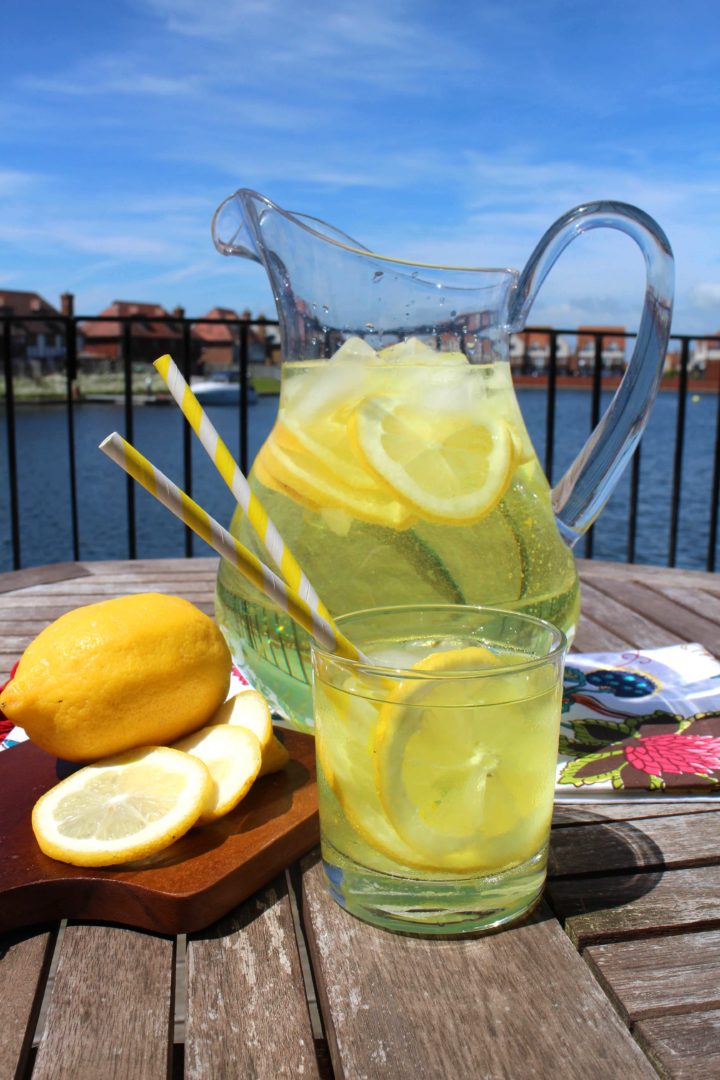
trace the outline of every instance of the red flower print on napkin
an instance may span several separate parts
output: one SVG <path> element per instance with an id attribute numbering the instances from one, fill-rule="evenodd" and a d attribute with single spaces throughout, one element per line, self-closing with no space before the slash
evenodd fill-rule
<path id="1" fill-rule="evenodd" d="M 569 721 L 574 733 L 571 737 L 561 735 L 559 752 L 574 759 L 566 764 L 559 778 L 558 783 L 577 787 L 609 782 L 617 789 L 704 789 L 720 787 L 720 712 L 701 714 L 688 718 L 660 711 L 645 716 L 627 716 L 620 722 L 612 722 L 595 716 Z"/>

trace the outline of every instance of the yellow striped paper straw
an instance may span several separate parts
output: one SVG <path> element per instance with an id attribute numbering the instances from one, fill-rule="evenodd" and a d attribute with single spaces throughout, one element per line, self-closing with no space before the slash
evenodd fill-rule
<path id="1" fill-rule="evenodd" d="M 330 617 L 325 617 L 311 608 L 307 601 L 288 586 L 271 570 L 120 435 L 115 432 L 105 438 L 99 448 L 207 543 L 220 555 L 240 571 L 256 588 L 291 617 L 323 647 L 348 659 L 366 659 L 338 629 Z"/>
<path id="2" fill-rule="evenodd" d="M 247 516 L 248 521 L 290 588 L 306 600 L 309 605 L 326 619 L 331 617 L 257 496 L 251 489 L 247 480 L 185 379 L 170 355 L 166 354 L 154 361 L 154 366 L 165 382 L 170 392 L 224 481 Z"/>

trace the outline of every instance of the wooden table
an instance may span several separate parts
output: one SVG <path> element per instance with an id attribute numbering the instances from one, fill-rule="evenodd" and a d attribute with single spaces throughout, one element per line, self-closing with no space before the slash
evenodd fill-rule
<path id="1" fill-rule="evenodd" d="M 0 938 L 0 1078 L 137 1078 L 312 1077 L 513 1078 L 633 1080 L 656 1075 L 716 1079 L 720 1071 L 720 805 L 675 801 L 640 805 L 618 801 L 609 805 L 566 807 L 556 813 L 549 885 L 543 906 L 523 925 L 482 939 L 436 942 L 382 933 L 353 919 L 333 903 L 324 890 L 317 854 L 312 854 L 209 930 L 175 939 L 113 925 L 74 923 L 37 927 Z M 699 641 L 720 656 L 720 580 L 712 574 L 582 562 L 583 616 L 575 646 L 584 651 Z M 215 559 L 64 564 L 0 575 L 0 675 L 8 670 L 32 636 L 63 611 L 82 603 L 133 591 L 160 590 L 182 595 L 211 612 Z"/>

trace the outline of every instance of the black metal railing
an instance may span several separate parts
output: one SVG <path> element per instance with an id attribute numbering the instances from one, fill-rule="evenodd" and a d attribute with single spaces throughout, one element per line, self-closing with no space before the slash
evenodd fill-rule
<path id="1" fill-rule="evenodd" d="M 278 325 L 274 319 L 191 319 L 179 311 L 164 319 L 145 314 L 89 316 L 48 313 L 22 316 L 0 313 L 4 399 L 6 462 L 0 470 L 7 477 L 11 558 L 13 569 L 22 568 L 20 499 L 18 489 L 18 474 L 16 369 L 23 364 L 23 338 L 32 333 L 33 323 L 53 324 L 64 338 L 63 401 L 66 415 L 69 482 L 69 508 L 73 557 L 80 558 L 75 422 L 78 376 L 87 359 L 79 346 L 85 324 L 117 323 L 115 366 L 121 378 L 125 438 L 134 441 L 133 367 L 141 360 L 149 360 L 147 341 L 145 345 L 133 331 L 140 324 L 166 327 L 173 337 L 171 352 L 188 382 L 198 363 L 198 346 L 192 327 L 215 324 L 232 330 L 235 365 L 239 368 L 240 382 L 238 460 L 244 472 L 248 471 L 248 402 L 251 335 Z M 567 380 L 590 379 L 591 399 L 590 427 L 595 427 L 601 415 L 601 395 L 609 376 L 619 375 L 622 365 L 617 356 L 610 370 L 603 358 L 604 343 L 608 338 L 629 340 L 636 335 L 619 331 L 529 328 L 524 333 L 526 337 L 544 335 L 546 346 L 540 368 L 546 393 L 544 469 L 552 482 L 556 447 L 557 393 Z M 705 389 L 719 391 L 720 374 L 720 339 L 711 336 L 672 335 L 670 348 L 676 350 L 677 362 L 672 374 L 678 395 L 673 446 L 667 565 L 675 566 L 677 559 L 686 428 L 686 405 L 691 373 L 699 342 L 709 344 L 717 355 L 703 371 Z M 706 569 L 715 571 L 720 511 L 720 396 L 718 391 L 711 488 L 706 502 L 709 509 Z M 626 560 L 633 563 L 637 555 L 641 460 L 641 446 L 632 458 L 629 487 Z M 137 558 L 137 530 L 134 483 L 128 476 L 126 486 L 127 552 L 129 558 Z M 560 356 L 559 341 L 580 336 L 592 343 L 592 363 L 580 369 L 576 352 L 569 360 Z M 184 490 L 192 495 L 193 479 L 190 425 L 183 425 L 182 468 Z M 194 535 L 188 528 L 184 533 L 185 555 L 194 555 Z M 519 374 L 539 372 L 529 364 L 527 351 L 516 367 Z M 594 555 L 594 529 L 585 538 L 584 556 Z"/>
<path id="2" fill-rule="evenodd" d="M 83 326 L 90 324 L 120 324 L 120 334 L 106 336 L 102 341 L 116 348 L 115 366 L 120 369 L 124 415 L 124 436 L 131 443 L 134 437 L 133 366 L 141 359 L 137 335 L 133 334 L 133 326 L 164 326 L 173 336 L 172 347 L 173 357 L 188 383 L 197 364 L 192 362 L 199 349 L 192 335 L 193 326 L 218 325 L 230 330 L 233 335 L 234 360 L 240 375 L 238 460 L 244 472 L 248 471 L 248 398 L 251 330 L 263 333 L 269 328 L 278 326 L 277 321 L 268 319 L 188 318 L 179 313 L 169 318 L 148 317 L 147 313 L 128 315 L 83 316 L 45 312 L 32 315 L 0 314 L 4 399 L 0 395 L 0 404 L 4 404 L 6 435 L 8 496 L 10 515 L 10 538 L 13 570 L 22 567 L 16 419 L 15 369 L 27 361 L 27 350 L 17 332 L 25 339 L 32 331 L 33 325 L 51 326 L 61 331 L 65 341 L 64 396 L 68 438 L 69 502 L 73 558 L 80 559 L 80 546 L 76 458 L 75 453 L 75 411 L 78 406 L 77 383 L 82 354 L 78 348 Z M 128 476 L 126 482 L 127 552 L 130 559 L 137 558 L 137 530 L 134 481 Z M 188 425 L 183 425 L 183 487 L 187 494 L 192 494 L 192 432 Z M 184 547 L 186 556 L 194 555 L 194 534 L 187 527 L 184 532 Z M 153 357 L 167 350 L 155 347 Z M 151 341 L 142 349 L 146 354 L 150 351 Z"/>

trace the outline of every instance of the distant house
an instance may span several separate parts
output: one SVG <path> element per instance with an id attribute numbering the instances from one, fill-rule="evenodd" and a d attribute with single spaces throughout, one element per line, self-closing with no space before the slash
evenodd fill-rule
<path id="1" fill-rule="evenodd" d="M 603 373 L 623 373 L 626 363 L 626 340 L 624 327 L 596 326 L 580 326 L 578 330 L 574 363 L 577 374 L 592 374 L 595 364 L 596 335 L 601 334 L 600 356 Z"/>
<path id="2" fill-rule="evenodd" d="M 716 338 L 699 339 L 695 342 L 688 364 L 688 372 L 696 377 L 703 378 L 717 387 L 720 374 L 720 329 Z"/>
<path id="3" fill-rule="evenodd" d="M 551 330 L 539 330 L 525 331 L 511 335 L 510 344 L 510 361 L 513 371 L 525 374 L 545 373 L 549 367 L 551 354 Z M 556 354 L 557 370 L 564 371 L 568 368 L 570 356 L 570 346 L 565 338 L 558 337 L 556 344 Z"/>
<path id="4" fill-rule="evenodd" d="M 239 367 L 241 352 L 241 327 L 237 324 L 237 320 L 252 320 L 251 312 L 247 310 L 240 315 L 232 309 L 215 307 L 198 320 L 193 322 L 192 335 L 197 347 L 197 366 L 206 374 L 215 371 Z M 249 325 L 247 333 L 248 362 L 255 364 L 262 364 L 270 360 L 274 336 L 269 332 L 276 328 L 266 328 L 261 324 Z"/>
<path id="5" fill-rule="evenodd" d="M 114 370 L 119 366 L 123 355 L 124 325 L 121 319 L 132 315 L 130 346 L 132 362 L 151 362 L 166 352 L 179 359 L 183 345 L 182 328 L 176 320 L 183 316 L 180 308 L 171 313 L 159 304 L 115 301 L 100 313 L 102 321 L 83 322 L 80 327 L 84 342 L 81 358 L 82 365 Z"/>
<path id="6" fill-rule="evenodd" d="M 12 315 L 19 319 L 29 316 L 34 317 L 29 322 L 11 322 L 11 354 L 14 373 L 36 376 L 55 371 L 63 365 L 66 351 L 63 324 L 52 319 L 61 313 L 36 292 L 7 290 L 0 290 L 0 315 Z M 34 316 L 47 315 L 48 319 L 36 320 Z"/>

